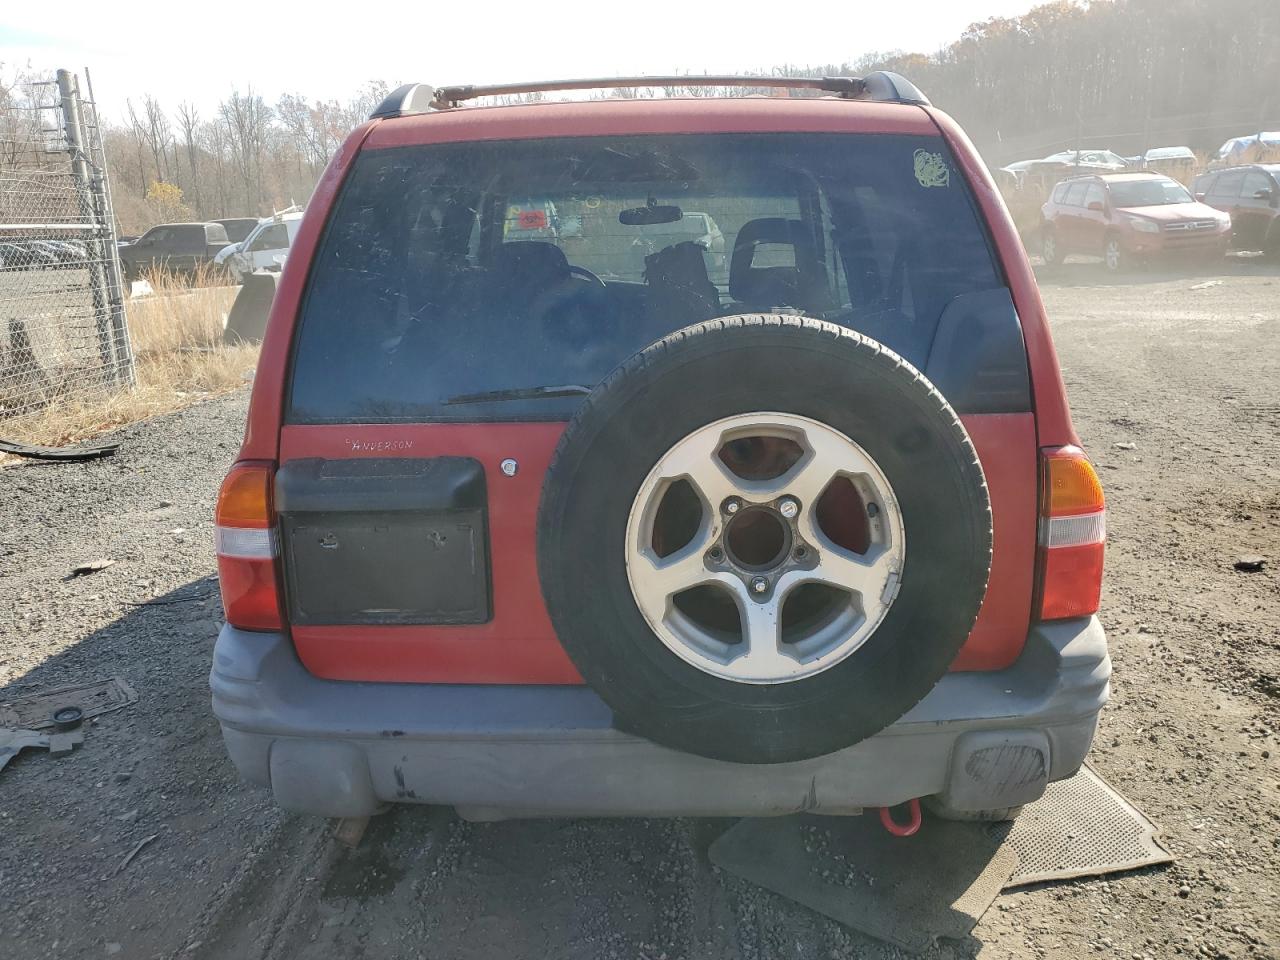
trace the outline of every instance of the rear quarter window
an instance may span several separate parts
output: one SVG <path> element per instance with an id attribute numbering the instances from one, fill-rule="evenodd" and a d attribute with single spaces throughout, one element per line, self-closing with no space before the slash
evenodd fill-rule
<path id="1" fill-rule="evenodd" d="M 429 145 L 365 151 L 357 160 L 325 227 L 303 299 L 292 359 L 287 419 L 296 423 L 568 419 L 582 398 L 480 400 L 481 395 L 549 385 L 593 386 L 634 353 L 676 329 L 719 315 L 758 312 L 803 313 L 873 335 L 924 370 L 940 317 L 958 297 L 1005 288 L 970 192 L 940 138 L 889 135 L 778 134 L 575 138 Z M 678 216 L 674 221 L 627 225 L 647 208 Z M 710 223 L 723 235 L 708 242 Z"/>
<path id="2" fill-rule="evenodd" d="M 230 243 L 225 227 L 222 224 L 212 223 L 205 225 L 204 231 L 204 238 L 197 238 L 197 242 L 203 239 L 203 242 L 214 243 Z"/>

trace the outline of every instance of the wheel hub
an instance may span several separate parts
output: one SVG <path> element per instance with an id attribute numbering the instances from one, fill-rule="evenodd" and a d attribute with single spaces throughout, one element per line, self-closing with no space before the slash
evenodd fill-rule
<path id="1" fill-rule="evenodd" d="M 735 564 L 747 570 L 763 573 L 775 569 L 788 557 L 793 536 L 790 527 L 779 512 L 768 506 L 754 506 L 742 510 L 732 517 L 726 526 L 723 538 L 726 556 Z"/>
<path id="2" fill-rule="evenodd" d="M 830 668 L 864 644 L 892 605 L 906 549 L 900 510 L 886 476 L 859 445 L 825 424 L 795 415 L 763 412 L 727 418 L 694 431 L 663 455 L 639 489 L 627 523 L 627 574 L 637 606 L 664 645 L 686 661 L 715 676 L 750 683 L 790 682 Z M 859 552 L 840 545 L 820 521 L 823 494 L 838 479 L 853 485 L 857 522 L 868 530 L 866 549 Z M 656 528 L 664 498 L 678 486 L 701 520 L 685 521 L 680 537 Z M 742 450 L 777 451 L 789 445 L 801 453 L 783 470 L 743 462 Z"/>

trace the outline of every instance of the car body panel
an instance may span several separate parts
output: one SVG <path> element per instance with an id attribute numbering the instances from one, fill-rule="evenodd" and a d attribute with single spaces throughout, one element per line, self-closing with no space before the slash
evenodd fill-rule
<path id="1" fill-rule="evenodd" d="M 319 677 L 346 680 L 457 683 L 581 683 L 579 676 L 556 637 L 542 599 L 536 563 L 536 521 L 543 479 L 565 424 L 559 423 L 436 424 L 286 425 L 281 432 L 280 464 L 307 458 L 338 460 L 359 457 L 471 456 L 484 465 L 488 490 L 493 616 L 488 623 L 469 625 L 292 626 L 292 635 L 302 662 Z M 972 634 L 956 661 L 955 670 L 1001 669 L 1017 658 L 1026 636 L 1034 568 L 1037 486 L 1033 415 L 1029 414 L 981 414 L 962 417 L 983 463 L 993 507 L 996 548 L 987 596 Z M 515 477 L 500 474 L 498 464 L 509 457 L 520 465 Z"/>

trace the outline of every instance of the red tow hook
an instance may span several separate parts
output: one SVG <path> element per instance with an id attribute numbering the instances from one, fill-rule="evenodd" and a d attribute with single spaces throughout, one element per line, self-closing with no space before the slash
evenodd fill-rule
<path id="1" fill-rule="evenodd" d="M 896 837 L 908 837 L 917 833 L 921 826 L 922 822 L 921 806 L 918 798 L 913 798 L 906 802 L 911 817 L 906 824 L 900 824 L 895 821 L 889 807 L 879 807 L 879 814 L 881 822 L 887 832 Z"/>

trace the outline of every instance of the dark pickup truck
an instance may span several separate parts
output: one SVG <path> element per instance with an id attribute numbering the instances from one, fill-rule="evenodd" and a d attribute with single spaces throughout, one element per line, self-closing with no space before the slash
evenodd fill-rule
<path id="1" fill-rule="evenodd" d="M 126 278 L 132 280 L 156 269 L 165 269 L 177 273 L 192 273 L 204 264 L 211 264 L 217 253 L 230 243 L 225 227 L 218 222 L 198 223 L 163 224 L 153 227 L 135 241 L 118 245 L 120 259 Z"/>

